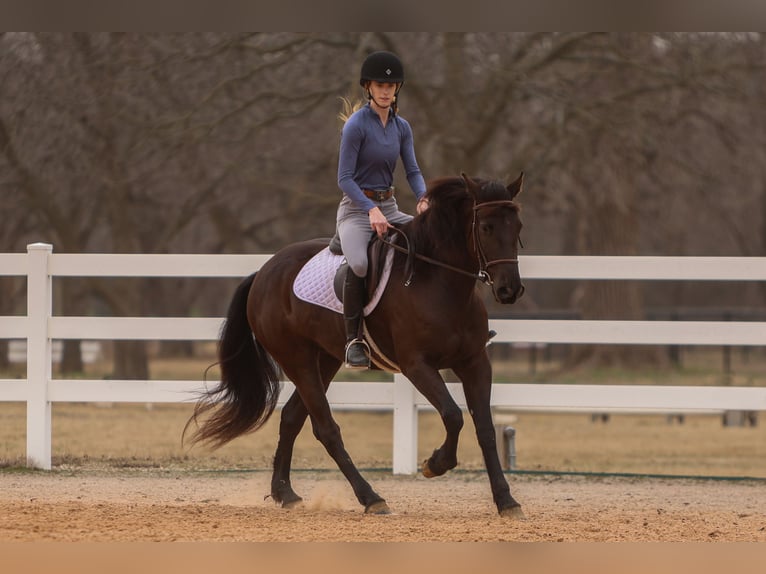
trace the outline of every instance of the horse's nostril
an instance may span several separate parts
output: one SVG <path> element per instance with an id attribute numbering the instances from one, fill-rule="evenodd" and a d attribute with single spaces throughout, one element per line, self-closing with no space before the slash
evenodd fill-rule
<path id="1" fill-rule="evenodd" d="M 495 295 L 498 302 L 503 303 L 514 303 L 515 299 L 514 291 L 508 287 L 500 287 L 495 291 Z"/>
<path id="2" fill-rule="evenodd" d="M 524 284 L 520 284 L 516 287 L 508 286 L 501 286 L 496 288 L 495 292 L 495 296 L 498 302 L 505 304 L 512 304 L 522 297 L 525 291 Z"/>

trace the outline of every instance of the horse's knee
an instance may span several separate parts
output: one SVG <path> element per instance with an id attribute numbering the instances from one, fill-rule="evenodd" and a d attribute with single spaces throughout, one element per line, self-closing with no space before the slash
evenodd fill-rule
<path id="1" fill-rule="evenodd" d="M 306 417 L 306 413 L 298 412 L 295 408 L 290 410 L 283 410 L 280 420 L 280 432 L 294 428 L 297 426 L 302 426 Z"/>
<path id="2" fill-rule="evenodd" d="M 279 432 L 280 437 L 297 437 L 297 436 L 302 428 L 306 417 L 301 413 L 293 411 L 289 412 L 283 411 L 280 421 Z"/>
<path id="3" fill-rule="evenodd" d="M 463 426 L 464 422 L 462 411 L 456 405 L 455 407 L 446 409 L 442 417 L 443 422 L 447 431 L 451 433 L 459 433 Z"/>
<path id="4" fill-rule="evenodd" d="M 312 429 L 314 437 L 321 443 L 327 447 L 327 446 L 341 441 L 340 427 L 333 421 L 323 424 L 313 424 Z"/>
<path id="5" fill-rule="evenodd" d="M 288 400 L 282 409 L 281 414 L 281 426 L 291 427 L 297 424 L 302 425 L 308 415 L 306 408 L 297 396 L 298 395 L 293 395 Z"/>

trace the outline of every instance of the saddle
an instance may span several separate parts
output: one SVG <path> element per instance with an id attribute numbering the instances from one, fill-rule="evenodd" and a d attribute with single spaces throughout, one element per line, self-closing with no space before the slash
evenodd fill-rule
<path id="1" fill-rule="evenodd" d="M 389 248 L 384 242 L 378 241 L 376 235 L 372 235 L 368 244 L 367 252 L 368 256 L 368 270 L 366 281 L 367 301 L 371 300 L 377 289 L 383 275 L 386 262 L 385 255 Z M 344 260 L 336 272 L 333 282 L 334 293 L 342 303 L 343 297 L 343 284 L 349 264 Z M 335 255 L 343 255 L 339 237 L 336 231 L 328 246 L 331 253 Z"/>
<path id="2" fill-rule="evenodd" d="M 299 299 L 339 313 L 343 313 L 342 298 L 343 284 L 348 267 L 344 257 L 338 253 L 339 241 L 334 237 L 328 247 L 321 250 L 305 264 L 296 277 L 293 284 L 293 292 Z M 367 316 L 374 310 L 386 287 L 393 263 L 393 249 L 373 237 L 368 248 L 369 263 L 366 284 L 368 297 L 362 315 Z M 376 344 L 363 321 L 363 331 L 365 340 L 370 344 L 372 368 L 396 373 L 401 371 L 395 362 L 386 356 Z"/>
<path id="3" fill-rule="evenodd" d="M 300 269 L 293 282 L 293 293 L 298 299 L 327 308 L 338 313 L 343 313 L 342 297 L 342 285 L 347 267 L 343 256 L 332 253 L 327 246 L 318 252 Z M 369 315 L 374 309 L 382 296 L 389 278 L 393 262 L 393 249 L 385 250 L 376 246 L 371 249 L 371 258 L 373 262 L 369 267 L 370 273 L 367 282 L 367 291 L 369 295 L 364 307 L 364 316 Z"/>

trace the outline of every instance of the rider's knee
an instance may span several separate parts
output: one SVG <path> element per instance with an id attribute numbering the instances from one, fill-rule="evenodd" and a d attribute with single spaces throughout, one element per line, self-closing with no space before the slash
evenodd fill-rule
<path id="1" fill-rule="evenodd" d="M 347 258 L 348 263 L 349 267 L 356 276 L 362 278 L 366 277 L 367 273 L 368 263 L 366 259 L 362 260 L 353 260 Z"/>

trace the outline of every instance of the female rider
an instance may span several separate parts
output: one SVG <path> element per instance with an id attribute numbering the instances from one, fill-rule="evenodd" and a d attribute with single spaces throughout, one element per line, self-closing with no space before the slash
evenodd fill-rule
<path id="1" fill-rule="evenodd" d="M 337 229 L 343 253 L 349 265 L 343 288 L 344 317 L 347 341 L 345 356 L 346 368 L 363 369 L 370 366 L 369 350 L 361 335 L 367 266 L 367 248 L 373 233 L 383 236 L 392 223 L 405 223 L 413 217 L 400 211 L 394 194 L 393 175 L 397 160 L 401 158 L 407 181 L 417 200 L 417 212 L 421 213 L 427 206 L 425 181 L 415 158 L 412 130 L 409 123 L 397 114 L 397 98 L 404 80 L 404 71 L 400 59 L 391 52 L 379 51 L 371 54 L 365 59 L 361 68 L 360 81 L 369 102 L 348 116 L 342 130 L 338 169 L 338 184 L 343 193 L 337 213 Z"/>

